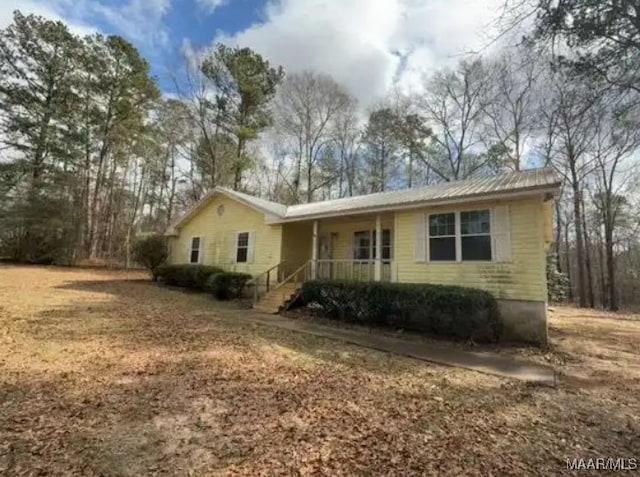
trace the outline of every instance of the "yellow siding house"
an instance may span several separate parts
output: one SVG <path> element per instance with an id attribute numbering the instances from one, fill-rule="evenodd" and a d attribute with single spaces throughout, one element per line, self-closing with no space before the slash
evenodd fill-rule
<path id="1" fill-rule="evenodd" d="M 552 169 L 545 168 L 404 190 L 387 192 L 306 204 L 287 206 L 223 188 L 215 188 L 174 224 L 167 233 L 170 237 L 170 262 L 209 264 L 254 275 L 256 295 L 261 297 L 262 308 L 275 310 L 306 280 L 317 278 L 451 284 L 484 289 L 494 294 L 498 300 L 511 337 L 536 342 L 547 342 L 547 306 L 546 253 L 552 239 L 553 199 L 560 186 L 560 181 Z"/>

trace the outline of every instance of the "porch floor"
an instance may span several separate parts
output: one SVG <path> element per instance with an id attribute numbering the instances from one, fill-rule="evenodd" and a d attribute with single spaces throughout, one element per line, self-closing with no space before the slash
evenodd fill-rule
<path id="1" fill-rule="evenodd" d="M 356 345 L 444 365 L 463 368 L 480 372 L 534 383 L 549 386 L 556 386 L 556 377 L 554 369 L 549 366 L 488 352 L 476 352 L 460 350 L 444 343 L 432 343 L 428 344 L 364 332 L 320 325 L 303 321 L 293 320 L 277 315 L 271 315 L 251 310 L 228 310 L 223 313 L 260 325 L 272 326 L 280 328 L 346 342 Z"/>

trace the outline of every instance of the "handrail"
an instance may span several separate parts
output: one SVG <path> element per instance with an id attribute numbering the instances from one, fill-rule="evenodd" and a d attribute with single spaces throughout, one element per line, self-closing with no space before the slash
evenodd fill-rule
<path id="1" fill-rule="evenodd" d="M 269 274 L 272 271 L 282 266 L 282 265 L 286 263 L 286 261 L 282 261 L 259 275 L 258 275 L 246 283 L 248 284 L 248 285 L 256 282 L 265 275 Z"/>
<path id="2" fill-rule="evenodd" d="M 277 289 L 281 287 L 290 281 L 294 278 L 302 271 L 307 267 L 314 261 L 310 260 L 306 262 L 295 271 L 288 276 L 279 283 L 275 285 L 274 289 Z"/>
<path id="3" fill-rule="evenodd" d="M 248 284 L 254 284 L 254 303 L 257 302 L 260 296 L 259 288 L 261 279 L 266 278 L 265 285 L 266 283 L 266 292 L 269 292 L 271 279 L 270 278 L 271 272 L 275 270 L 279 270 L 281 266 L 287 262 L 283 261 L 270 268 L 253 279 L 248 282 Z M 276 276 L 276 280 L 278 280 L 280 276 Z"/>

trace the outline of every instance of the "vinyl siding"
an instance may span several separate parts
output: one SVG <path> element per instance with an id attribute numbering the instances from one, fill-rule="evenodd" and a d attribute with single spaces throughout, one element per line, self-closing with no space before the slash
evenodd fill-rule
<path id="1" fill-rule="evenodd" d="M 543 203 L 544 231 L 545 250 L 549 250 L 551 245 L 553 241 L 553 227 L 554 205 L 554 200 L 548 200 Z"/>
<path id="2" fill-rule="evenodd" d="M 285 262 L 286 275 L 292 273 L 311 259 L 313 227 L 312 222 L 305 222 L 301 223 L 289 223 L 283 225 L 282 254 L 282 258 Z"/>
<path id="3" fill-rule="evenodd" d="M 534 198 L 524 200 L 495 202 L 461 206 L 443 207 L 397 212 L 395 222 L 394 263 L 397 269 L 397 280 L 401 282 L 450 284 L 484 289 L 493 293 L 497 298 L 506 299 L 546 301 L 547 294 L 545 260 L 545 206 L 541 198 Z M 490 208 L 500 205 L 508 205 L 510 209 L 511 243 L 511 262 L 451 262 L 447 263 L 437 262 L 416 263 L 414 258 L 415 218 L 417 213 L 434 213 L 457 212 L 463 210 Z"/>
<path id="4" fill-rule="evenodd" d="M 276 265 L 280 262 L 282 225 L 265 225 L 264 214 L 219 194 L 179 230 L 179 236 L 171 240 L 170 263 L 177 264 L 188 263 L 191 238 L 198 236 L 202 238 L 203 244 L 201 263 L 208 265 L 219 265 L 226 269 L 257 275 Z M 238 232 L 255 232 L 255 238 L 253 263 L 232 263 L 232 258 L 235 245 L 233 234 Z M 224 212 L 222 216 L 218 215 L 217 210 L 220 205 L 224 205 Z"/>

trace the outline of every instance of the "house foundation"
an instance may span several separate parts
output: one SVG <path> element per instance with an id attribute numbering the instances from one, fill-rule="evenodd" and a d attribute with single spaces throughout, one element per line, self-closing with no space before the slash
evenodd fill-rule
<path id="1" fill-rule="evenodd" d="M 503 337 L 504 341 L 513 341 L 534 343 L 540 345 L 546 345 L 548 341 L 547 303 L 540 301 L 506 300 L 497 300 L 502 318 L 504 323 L 504 330 Z"/>

